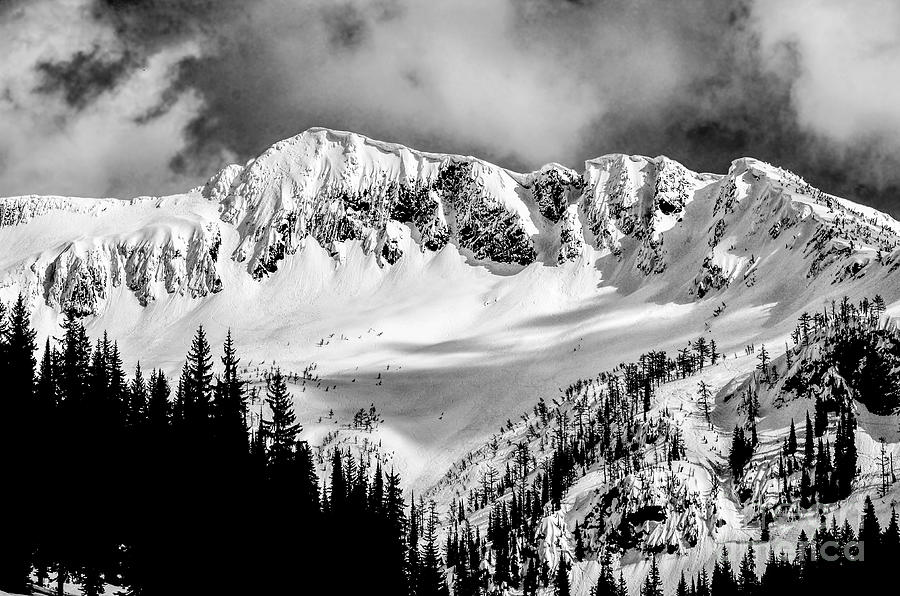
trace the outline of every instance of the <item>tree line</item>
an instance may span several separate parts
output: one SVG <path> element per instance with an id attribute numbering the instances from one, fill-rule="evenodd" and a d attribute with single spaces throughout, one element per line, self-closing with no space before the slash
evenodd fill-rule
<path id="1" fill-rule="evenodd" d="M 66 314 L 61 338 L 47 338 L 38 362 L 36 339 L 25 300 L 21 296 L 9 310 L 0 304 L 0 377 L 4 382 L 1 478 L 10 504 L 0 512 L 0 590 L 27 594 L 33 584 L 53 588 L 61 595 L 67 582 L 77 584 L 85 596 L 97 596 L 110 584 L 123 594 L 138 596 L 210 593 L 302 593 L 322 584 L 337 593 L 378 592 L 416 596 L 447 594 L 434 505 L 406 506 L 399 473 L 372 464 L 370 455 L 334 449 L 328 478 L 320 478 L 310 445 L 297 439 L 302 430 L 285 377 L 277 368 L 266 379 L 266 414 L 253 429 L 248 423 L 248 387 L 238 374 L 240 360 L 230 330 L 216 359 L 203 326 L 194 335 L 178 380 L 171 382 L 162 370 L 143 371 L 140 364 L 127 376 L 117 342 L 106 335 L 92 340 L 74 313 Z"/>

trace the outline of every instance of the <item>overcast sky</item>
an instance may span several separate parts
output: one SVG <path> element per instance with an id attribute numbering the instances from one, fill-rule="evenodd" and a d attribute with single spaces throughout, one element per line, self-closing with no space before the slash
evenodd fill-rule
<path id="1" fill-rule="evenodd" d="M 225 163 L 246 161 L 276 141 L 315 125 L 351 130 L 425 150 L 473 154 L 524 171 L 554 160 L 579 169 L 585 159 L 611 152 L 666 154 L 697 170 L 724 172 L 733 159 L 747 154 L 790 168 L 822 188 L 900 215 L 900 2 L 889 0 L 345 0 L 0 0 L 0 195 L 43 193 L 121 197 L 182 191 L 200 183 Z"/>

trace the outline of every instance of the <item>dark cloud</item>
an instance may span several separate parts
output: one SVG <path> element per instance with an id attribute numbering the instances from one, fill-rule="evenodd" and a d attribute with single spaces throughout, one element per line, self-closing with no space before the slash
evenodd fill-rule
<path id="1" fill-rule="evenodd" d="M 113 89 L 140 63 L 130 52 L 117 56 L 106 55 L 97 45 L 89 51 L 77 51 L 70 59 L 59 61 L 42 61 L 37 63 L 35 67 L 40 76 L 40 82 L 34 89 L 40 93 L 60 93 L 68 105 L 77 109 L 81 109 L 101 94 Z"/>
<path id="2" fill-rule="evenodd" d="M 554 159 L 577 167 L 582 160 L 608 152 L 667 154 L 694 169 L 721 172 L 737 157 L 749 155 L 792 169 L 823 189 L 900 214 L 897 189 L 900 177 L 900 111 L 896 87 L 884 73 L 899 65 L 900 9 L 883 0 L 863 8 L 809 0 L 804 9 L 771 0 L 453 0 L 67 0 L 87 5 L 86 19 L 116 39 L 113 50 L 90 47 L 35 62 L 38 91 L 63 97 L 72 109 L 84 109 L 134 79 L 154 56 L 181 51 L 146 107 L 129 116 L 138 127 L 182 124 L 166 162 L 178 179 L 201 179 L 226 158 L 244 161 L 274 142 L 314 125 L 346 129 L 428 150 L 476 154 L 515 169 L 530 169 Z M 831 74 L 831 69 L 852 80 L 856 96 Z M 838 24 L 851 32 L 844 38 Z"/>
<path id="3" fill-rule="evenodd" d="M 364 43 L 370 30 L 370 26 L 365 14 L 357 5 L 349 2 L 338 2 L 331 6 L 327 6 L 322 9 L 323 23 L 329 31 L 329 39 L 333 48 L 340 50 L 344 49 L 355 50 L 360 48 Z"/>

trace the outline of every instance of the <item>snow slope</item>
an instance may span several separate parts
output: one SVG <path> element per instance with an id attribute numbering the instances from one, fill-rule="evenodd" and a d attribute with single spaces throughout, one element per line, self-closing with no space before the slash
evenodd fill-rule
<path id="1" fill-rule="evenodd" d="M 292 388 L 306 437 L 314 443 L 367 442 L 394 459 L 413 489 L 433 488 L 459 458 L 480 447 L 505 422 L 572 383 L 653 349 L 674 349 L 704 333 L 715 337 L 721 350 L 731 355 L 750 343 L 783 344 L 797 314 L 831 298 L 881 294 L 890 306 L 899 300 L 900 224 L 886 215 L 821 192 L 791 173 L 750 158 L 737 159 L 725 175 L 700 174 L 664 157 L 609 155 L 588 161 L 580 173 L 552 163 L 532 173 L 516 173 L 472 157 L 427 153 L 345 132 L 315 128 L 276 144 L 244 166 L 230 164 L 205 185 L 180 195 L 125 200 L 35 196 L 0 198 L 0 298 L 8 301 L 22 291 L 33 305 L 39 336 L 58 335 L 62 309 L 72 308 L 85 317 L 92 335 L 106 330 L 119 341 L 126 361 L 177 373 L 195 327 L 202 323 L 216 343 L 232 328 L 248 378 L 258 383 L 274 364 L 298 375 Z M 686 489 L 702 496 L 709 491 L 711 470 L 721 462 L 727 418 L 714 431 L 685 431 L 690 463 L 676 474 Z M 745 541 L 751 521 L 723 495 L 716 507 L 727 523 L 707 544 L 679 566 L 706 561 L 721 543 Z M 658 407 L 677 409 L 685 424 L 696 418 L 687 398 L 697 379 L 662 391 Z M 752 358 L 737 358 L 704 373 L 717 388 L 753 367 Z M 385 421 L 371 433 L 346 428 L 355 411 L 374 403 Z M 582 518 L 597 478 L 587 475 L 573 492 L 569 521 Z M 632 561 L 636 582 L 646 562 Z M 660 528 L 657 539 L 668 542 L 674 535 Z M 692 520 L 707 520 L 701 507 Z"/>

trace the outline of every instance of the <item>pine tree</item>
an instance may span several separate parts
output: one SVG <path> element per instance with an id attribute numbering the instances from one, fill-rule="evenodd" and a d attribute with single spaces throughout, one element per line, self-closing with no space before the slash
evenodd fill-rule
<path id="1" fill-rule="evenodd" d="M 892 506 L 890 519 L 888 525 L 885 529 L 881 539 L 882 548 L 885 560 L 890 561 L 896 561 L 900 555 L 900 524 L 898 524 L 898 514 L 893 504 Z"/>
<path id="2" fill-rule="evenodd" d="M 312 452 L 306 441 L 297 443 L 295 459 L 296 463 L 296 492 L 294 496 L 298 509 L 299 514 L 302 519 L 308 519 L 316 515 L 320 510 L 318 486 L 318 479 L 315 469 Z"/>
<path id="3" fill-rule="evenodd" d="M 340 450 L 335 449 L 332 455 L 330 483 L 331 487 L 330 504 L 333 511 L 337 513 L 343 512 L 347 501 L 348 490 L 347 487 L 347 479 L 344 474 L 343 467 L 343 463 Z"/>
<path id="4" fill-rule="evenodd" d="M 733 433 L 733 439 L 731 449 L 729 455 L 729 461 L 734 479 L 736 479 L 740 477 L 745 467 L 752 457 L 753 447 L 752 442 L 748 442 L 741 427 L 736 426 Z"/>
<path id="5" fill-rule="evenodd" d="M 616 592 L 616 582 L 613 573 L 611 552 L 609 546 L 604 546 L 599 556 L 600 570 L 594 592 L 594 596 L 615 596 Z"/>
<path id="6" fill-rule="evenodd" d="M 641 592 L 641 596 L 663 596 L 662 584 L 659 569 L 655 557 L 652 557 L 650 570 L 647 575 L 643 584 Z"/>
<path id="7" fill-rule="evenodd" d="M 170 422 L 170 415 L 171 407 L 169 401 L 171 390 L 167 379 L 162 370 L 152 371 L 149 390 L 149 394 L 147 412 L 148 425 L 158 437 L 164 434 L 168 427 Z"/>
<path id="8" fill-rule="evenodd" d="M 877 555 L 880 550 L 881 533 L 880 526 L 870 495 L 866 495 L 864 503 L 859 532 L 859 539 L 865 546 L 867 556 Z"/>
<path id="9" fill-rule="evenodd" d="M 811 468 L 814 463 L 814 459 L 815 455 L 814 450 L 814 436 L 812 424 L 807 411 L 806 418 L 805 436 L 804 455 L 804 466 L 807 468 Z"/>
<path id="10" fill-rule="evenodd" d="M 4 375 L 4 420 L 9 421 L 0 432 L 0 485 L 4 486 L 7 512 L 0 517 L 0 590 L 19 593 L 27 592 L 27 578 L 31 569 L 33 544 L 28 525 L 34 514 L 32 510 L 34 504 L 29 496 L 29 478 L 42 463 L 29 445 L 28 429 L 37 412 L 34 396 L 35 356 L 35 335 L 30 325 L 30 316 L 21 293 L 6 322 L 5 306 L 0 314 L 0 370 Z"/>
<path id="11" fill-rule="evenodd" d="M 730 561 L 728 557 L 727 547 L 723 545 L 721 559 L 717 560 L 714 569 L 711 584 L 711 591 L 714 596 L 733 595 L 736 591 L 736 582 Z"/>
<path id="12" fill-rule="evenodd" d="M 209 431 L 208 426 L 212 393 L 212 362 L 211 349 L 202 325 L 200 325 L 193 339 L 187 358 L 183 375 L 184 420 L 199 434 L 198 440 L 203 441 Z"/>
<path id="13" fill-rule="evenodd" d="M 696 596 L 710 596 L 710 580 L 706 568 L 702 567 L 699 575 L 696 587 Z"/>
<path id="14" fill-rule="evenodd" d="M 699 369 L 702 370 L 705 362 L 709 354 L 709 346 L 706 341 L 705 337 L 701 336 L 694 342 L 694 348 L 697 353 L 698 361 L 699 365 Z"/>
<path id="15" fill-rule="evenodd" d="M 35 342 L 36 332 L 31 328 L 30 317 L 23 295 L 19 294 L 15 304 L 10 313 L 9 320 L 6 345 L 8 373 L 5 390 L 11 395 L 18 395 L 20 400 L 26 404 L 32 404 L 35 381 L 35 369 L 36 365 L 35 354 L 37 347 Z"/>
<path id="16" fill-rule="evenodd" d="M 73 408 L 81 404 L 87 387 L 88 371 L 90 359 L 90 344 L 83 326 L 77 319 L 72 311 L 67 311 L 65 321 L 63 325 L 65 331 L 60 369 L 59 389 L 63 405 Z"/>
<path id="17" fill-rule="evenodd" d="M 558 562 L 555 580 L 555 596 L 570 596 L 571 592 L 569 573 L 570 566 L 564 555 L 561 555 Z"/>
<path id="18" fill-rule="evenodd" d="M 834 464 L 836 480 L 836 497 L 840 499 L 848 498 L 852 489 L 852 483 L 856 475 L 857 459 L 857 451 L 855 441 L 856 424 L 852 408 L 849 405 L 842 410 L 838 425 L 835 446 Z"/>
<path id="19" fill-rule="evenodd" d="M 297 422 L 293 407 L 293 402 L 280 369 L 275 369 L 269 376 L 267 380 L 267 404 L 271 412 L 272 420 L 262 420 L 269 441 L 268 452 L 268 462 L 274 473 L 279 474 L 288 469 L 293 460 L 297 435 L 302 431 L 302 426 Z"/>
<path id="20" fill-rule="evenodd" d="M 385 497 L 384 488 L 384 478 L 380 460 L 376 464 L 376 468 L 372 478 L 371 488 L 369 492 L 367 510 L 377 516 L 382 516 Z"/>
<path id="21" fill-rule="evenodd" d="M 127 420 L 128 425 L 132 427 L 137 427 L 142 426 L 147 417 L 148 400 L 148 389 L 139 362 L 136 365 L 133 379 L 129 388 L 129 392 Z"/>
<path id="22" fill-rule="evenodd" d="M 711 429 L 710 410 L 710 401 L 712 398 L 712 394 L 709 386 L 702 379 L 698 385 L 698 395 L 701 411 L 703 412 L 704 418 Z"/>
<path id="23" fill-rule="evenodd" d="M 746 596 L 750 596 L 756 592 L 758 582 L 758 578 L 756 574 L 755 552 L 751 541 L 745 554 L 741 561 L 739 573 L 739 584 L 742 594 Z"/>
<path id="24" fill-rule="evenodd" d="M 762 515 L 761 526 L 762 524 L 760 540 L 767 543 L 770 539 L 770 531 L 771 513 L 767 510 L 765 510 Z"/>
<path id="25" fill-rule="evenodd" d="M 407 583 L 406 566 L 406 538 L 407 522 L 404 509 L 405 505 L 400 484 L 400 476 L 392 469 L 387 475 L 386 480 L 384 504 L 383 505 L 386 524 L 386 543 L 384 547 L 387 552 L 387 558 L 391 563 L 387 587 L 391 588 L 388 593 L 405 594 L 408 589 Z"/>
<path id="26" fill-rule="evenodd" d="M 679 581 L 676 587 L 675 596 L 688 596 L 689 591 L 683 570 L 680 575 Z"/>
<path id="27" fill-rule="evenodd" d="M 221 359 L 223 366 L 223 375 L 216 384 L 213 412 L 215 421 L 215 433 L 220 449 L 233 457 L 240 458 L 246 453 L 248 448 L 246 383 L 240 379 L 238 368 L 241 360 L 237 357 L 232 337 L 231 331 L 228 330 L 224 345 L 224 353 Z"/>
<path id="28" fill-rule="evenodd" d="M 435 504 L 432 500 L 429 505 L 424 534 L 422 538 L 421 563 L 419 571 L 417 596 L 447 596 L 448 590 L 442 569 L 443 565 L 440 556 L 437 534 L 438 517 Z"/>
<path id="29" fill-rule="evenodd" d="M 788 454 L 791 455 L 797 452 L 798 444 L 795 427 L 793 417 L 791 421 L 789 434 L 787 446 L 788 446 Z"/>
<path id="30" fill-rule="evenodd" d="M 761 376 L 765 381 L 769 381 L 769 370 L 768 365 L 770 361 L 769 356 L 764 344 L 761 347 L 760 353 L 756 356 L 760 363 L 757 366 L 757 370 L 759 371 Z"/>
<path id="31" fill-rule="evenodd" d="M 104 361 L 107 367 L 106 377 L 108 386 L 107 390 L 105 410 L 106 410 L 114 429 L 118 430 L 125 425 L 127 414 L 130 408 L 128 403 L 129 395 L 121 356 L 116 342 L 112 342 L 105 348 Z M 104 333 L 104 343 L 106 343 L 106 337 Z"/>
<path id="32" fill-rule="evenodd" d="M 815 501 L 814 496 L 814 492 L 809 475 L 808 468 L 804 466 L 801 471 L 801 475 L 800 496 L 801 494 L 800 506 L 804 508 L 809 508 Z"/>
<path id="33" fill-rule="evenodd" d="M 820 393 L 815 397 L 814 414 L 814 428 L 816 437 L 822 437 L 827 430 L 828 422 L 828 412 L 824 401 Z"/>

